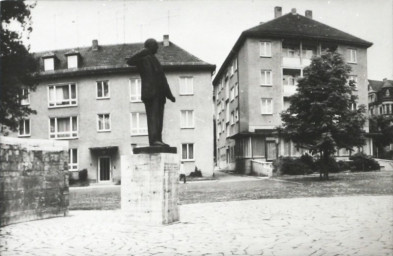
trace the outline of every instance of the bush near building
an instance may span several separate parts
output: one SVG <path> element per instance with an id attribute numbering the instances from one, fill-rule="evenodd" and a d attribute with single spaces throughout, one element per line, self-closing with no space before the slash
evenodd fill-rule
<path id="1" fill-rule="evenodd" d="M 356 171 L 371 171 L 380 170 L 380 167 L 377 161 L 372 158 L 371 156 L 367 156 L 366 154 L 362 153 L 358 153 L 348 158 L 353 161 L 351 163 L 354 168 L 352 168 Z"/>

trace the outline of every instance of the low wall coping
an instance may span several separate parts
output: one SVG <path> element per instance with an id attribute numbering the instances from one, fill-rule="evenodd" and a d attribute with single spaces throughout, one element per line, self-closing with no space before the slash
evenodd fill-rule
<path id="1" fill-rule="evenodd" d="M 17 138 L 5 136 L 0 136 L 0 144 L 13 145 L 17 145 L 21 147 L 22 148 L 29 150 L 51 151 L 61 151 L 68 150 L 69 148 L 69 142 L 67 141 L 58 141 L 46 139 L 37 139 L 21 138 Z"/>

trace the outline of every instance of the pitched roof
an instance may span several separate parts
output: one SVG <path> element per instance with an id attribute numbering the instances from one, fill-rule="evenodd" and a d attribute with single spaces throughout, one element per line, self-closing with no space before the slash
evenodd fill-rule
<path id="1" fill-rule="evenodd" d="M 369 82 L 369 84 L 372 90 L 376 92 L 380 91 L 382 88 L 391 87 L 393 87 L 393 80 L 380 81 L 376 80 L 368 80 Z"/>
<path id="2" fill-rule="evenodd" d="M 219 70 L 212 83 L 216 84 L 217 80 L 225 70 L 226 67 L 235 53 L 237 52 L 244 42 L 246 38 L 254 37 L 261 38 L 267 37 L 270 38 L 308 40 L 318 40 L 326 42 L 339 43 L 363 47 L 371 47 L 372 43 L 334 28 L 307 17 L 298 14 L 289 13 L 282 16 L 244 31 L 243 31 Z"/>
<path id="3" fill-rule="evenodd" d="M 284 38 L 309 39 L 320 39 L 320 40 L 344 43 L 366 47 L 370 47 L 372 43 L 334 28 L 310 18 L 297 14 L 289 13 L 280 17 L 247 30 L 243 32 L 244 35 L 249 36 L 268 36 Z"/>
<path id="4" fill-rule="evenodd" d="M 143 48 L 143 43 L 135 43 L 131 44 L 104 45 L 99 46 L 98 50 L 93 50 L 92 47 L 84 47 L 69 49 L 54 50 L 54 51 L 39 52 L 32 54 L 38 59 L 47 56 L 55 56 L 57 60 L 55 71 L 44 71 L 43 61 L 40 61 L 38 76 L 43 77 L 52 77 L 72 75 L 77 75 L 96 72 L 106 72 L 116 72 L 130 70 L 134 69 L 134 67 L 130 67 L 125 63 L 125 58 L 130 56 L 137 52 Z M 170 41 L 169 46 L 162 46 L 162 42 L 159 42 L 160 46 L 156 55 L 165 70 L 189 69 L 190 70 L 201 69 L 213 72 L 216 66 L 203 61 L 171 42 Z M 78 69 L 67 69 L 67 55 L 71 53 L 79 54 L 81 58 Z"/>

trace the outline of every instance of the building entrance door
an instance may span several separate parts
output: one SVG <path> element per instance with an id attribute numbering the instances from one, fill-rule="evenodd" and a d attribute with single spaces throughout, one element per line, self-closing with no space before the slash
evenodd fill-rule
<path id="1" fill-rule="evenodd" d="M 277 151 L 275 150 L 277 150 L 275 141 L 268 141 L 266 142 L 267 152 L 267 160 L 269 161 L 274 160 L 276 159 L 276 155 Z"/>
<path id="2" fill-rule="evenodd" d="M 111 180 L 111 158 L 109 157 L 99 157 L 98 166 L 98 170 L 99 182 L 110 182 Z"/>

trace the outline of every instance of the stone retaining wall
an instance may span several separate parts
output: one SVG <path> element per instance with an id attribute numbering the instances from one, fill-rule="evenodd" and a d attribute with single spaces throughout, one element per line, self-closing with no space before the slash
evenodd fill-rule
<path id="1" fill-rule="evenodd" d="M 24 139 L 5 137 L 0 137 L 0 226 L 26 221 L 59 216 L 65 216 L 68 212 L 69 198 L 68 169 L 68 142 L 46 140 Z"/>

